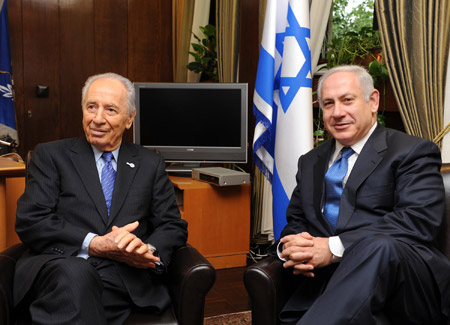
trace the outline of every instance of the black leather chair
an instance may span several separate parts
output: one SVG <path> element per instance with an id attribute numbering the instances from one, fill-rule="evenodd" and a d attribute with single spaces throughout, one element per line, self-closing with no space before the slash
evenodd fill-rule
<path id="1" fill-rule="evenodd" d="M 173 255 L 172 260 L 168 267 L 169 289 L 172 300 L 172 306 L 159 315 L 145 313 L 144 311 L 137 311 L 132 313 L 126 324 L 187 324 L 185 325 L 203 324 L 205 297 L 215 281 L 216 272 L 212 265 L 192 246 L 187 245 L 175 251 Z M 14 313 L 12 300 L 13 280 L 15 267 L 15 263 L 25 250 L 24 244 L 17 244 L 8 248 L 0 253 L 0 324 L 16 324 L 17 318 Z M 25 324 L 21 320 L 20 324 Z"/>
<path id="2" fill-rule="evenodd" d="M 245 286 L 250 296 L 252 308 L 252 324 L 257 325 L 271 325 L 280 324 L 278 317 L 281 310 L 295 287 L 296 278 L 291 271 L 283 268 L 280 260 L 276 257 L 270 256 L 247 268 L 244 274 L 244 280 Z M 446 210 L 444 223 L 438 238 L 439 245 L 443 253 L 450 259 L 450 163 L 442 166 L 441 171 L 444 182 L 446 197 Z M 448 323 L 450 325 L 450 319 Z"/>

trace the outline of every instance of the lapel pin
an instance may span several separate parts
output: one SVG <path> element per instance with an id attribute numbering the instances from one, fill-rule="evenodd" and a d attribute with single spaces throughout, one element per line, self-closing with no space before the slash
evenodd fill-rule
<path id="1" fill-rule="evenodd" d="M 126 162 L 126 164 L 130 166 L 132 168 L 136 167 L 135 166 L 135 164 L 134 163 Z"/>

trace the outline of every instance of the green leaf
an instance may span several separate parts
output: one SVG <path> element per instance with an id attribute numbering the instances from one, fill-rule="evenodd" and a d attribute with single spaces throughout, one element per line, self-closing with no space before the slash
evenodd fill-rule
<path id="1" fill-rule="evenodd" d="M 215 26 L 209 24 L 205 26 L 202 31 L 206 37 L 207 36 L 209 38 L 217 36 L 216 35 L 216 31 Z"/>
<path id="2" fill-rule="evenodd" d="M 324 130 L 317 130 L 315 131 L 314 131 L 313 135 L 316 137 L 323 136 L 325 134 Z"/>
<path id="3" fill-rule="evenodd" d="M 188 64 L 187 67 L 190 71 L 192 71 L 196 73 L 200 73 L 204 71 L 204 69 L 203 65 L 197 62 L 192 62 Z"/>
<path id="4" fill-rule="evenodd" d="M 199 62 L 200 60 L 200 56 L 196 53 L 192 52 L 188 52 L 189 54 L 193 56 L 196 62 Z"/>
<path id="5" fill-rule="evenodd" d="M 196 34 L 192 33 L 195 39 L 200 43 L 201 43 L 201 40 Z"/>
<path id="6" fill-rule="evenodd" d="M 201 54 L 204 53 L 204 48 L 199 44 L 192 43 L 191 46 L 192 44 L 193 49 L 197 52 Z"/>

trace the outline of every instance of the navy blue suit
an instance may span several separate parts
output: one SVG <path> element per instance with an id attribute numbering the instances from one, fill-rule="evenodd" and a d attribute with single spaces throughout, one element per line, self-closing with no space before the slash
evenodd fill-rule
<path id="1" fill-rule="evenodd" d="M 135 233 L 144 243 L 150 243 L 158 249 L 162 261 L 167 265 L 174 250 L 184 244 L 187 239 L 187 223 L 181 219 L 175 198 L 173 186 L 166 174 L 164 160 L 154 153 L 137 145 L 126 143 L 121 144 L 117 166 L 117 171 L 110 216 L 107 215 L 107 209 L 91 145 L 83 137 L 62 140 L 38 145 L 33 153 L 32 160 L 28 167 L 28 177 L 25 192 L 18 202 L 16 230 L 22 240 L 30 250 L 17 262 L 14 286 L 14 300 L 17 305 L 29 290 L 42 267 L 49 261 L 60 258 L 76 256 L 86 236 L 90 232 L 103 235 L 111 231 L 112 225 L 123 226 L 137 220 L 140 224 Z M 138 306 L 151 306 L 156 310 L 162 310 L 168 306 L 170 299 L 162 277 L 157 276 L 149 270 L 133 268 L 123 263 L 109 261 L 120 276 L 118 280 L 123 282 L 134 304 Z"/>
<path id="2" fill-rule="evenodd" d="M 324 178 L 335 143 L 333 139 L 303 155 L 298 161 L 297 185 L 292 195 L 287 212 L 287 225 L 281 233 L 281 237 L 308 231 L 312 236 L 321 237 L 339 236 L 345 248 L 345 252 L 341 262 L 316 271 L 316 278 L 311 279 L 300 276 L 298 288 L 284 308 L 285 315 L 292 320 L 306 314 L 300 322 L 318 324 L 325 319 L 327 324 L 341 323 L 371 324 L 392 321 L 390 307 L 405 297 L 414 303 L 418 295 L 426 295 L 434 313 L 448 315 L 450 302 L 450 263 L 437 247 L 436 238 L 442 224 L 445 206 L 443 182 L 440 174 L 441 160 L 439 148 L 431 142 L 396 131 L 378 125 L 362 150 L 347 180 L 341 201 L 337 226 L 335 234 L 322 213 L 324 194 Z M 416 277 L 425 283 L 425 291 L 411 289 L 410 283 L 416 281 Z M 328 315 L 335 318 L 320 318 Z M 407 266 L 401 264 L 405 259 Z M 414 310 L 409 315 L 414 316 Z"/>

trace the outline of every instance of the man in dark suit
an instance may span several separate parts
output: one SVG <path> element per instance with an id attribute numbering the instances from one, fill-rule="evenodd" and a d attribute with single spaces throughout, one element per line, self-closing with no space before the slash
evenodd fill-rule
<path id="1" fill-rule="evenodd" d="M 372 78 L 364 68 L 353 66 L 342 66 L 330 70 L 321 77 L 318 88 L 318 99 L 323 112 L 323 121 L 332 139 L 300 157 L 298 164 L 297 185 L 292 195 L 287 212 L 287 224 L 277 245 L 278 256 L 284 260 L 284 266 L 300 276 L 295 291 L 282 310 L 280 317 L 283 321 L 305 324 L 440 324 L 448 317 L 450 300 L 450 263 L 436 246 L 436 238 L 443 221 L 445 205 L 443 182 L 440 174 L 441 158 L 439 148 L 432 142 L 377 125 L 379 92 L 374 88 Z M 339 166 L 344 166 L 340 178 L 336 176 Z"/>
<path id="2" fill-rule="evenodd" d="M 14 282 L 14 300 L 19 309 L 26 306 L 35 324 L 122 324 L 135 306 L 147 307 L 156 313 L 164 309 L 171 303 L 164 281 L 164 272 L 174 250 L 185 244 L 187 237 L 187 223 L 180 218 L 172 184 L 167 176 L 163 159 L 154 153 L 137 145 L 122 142 L 123 131 L 131 127 L 135 114 L 135 94 L 133 84 L 127 79 L 119 75 L 109 73 L 91 77 L 87 80 L 82 93 L 82 102 L 84 137 L 63 140 L 37 145 L 28 168 L 28 178 L 24 194 L 18 201 L 16 231 L 29 250 L 17 263 Z"/>

